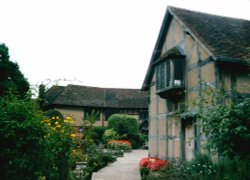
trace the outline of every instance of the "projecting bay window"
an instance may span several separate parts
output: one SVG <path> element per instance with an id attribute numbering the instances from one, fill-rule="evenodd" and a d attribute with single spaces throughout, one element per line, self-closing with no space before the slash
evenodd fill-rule
<path id="1" fill-rule="evenodd" d="M 184 58 L 165 58 L 165 59 L 158 61 L 156 67 L 156 84 L 157 94 L 166 99 L 177 100 L 180 98 L 184 91 Z"/>

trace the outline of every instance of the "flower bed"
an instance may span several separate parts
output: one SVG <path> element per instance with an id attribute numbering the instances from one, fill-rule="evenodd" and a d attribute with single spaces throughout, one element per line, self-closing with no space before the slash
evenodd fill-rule
<path id="1" fill-rule="evenodd" d="M 140 168 L 146 168 L 152 171 L 156 171 L 162 169 L 167 163 L 167 161 L 166 160 L 162 160 L 157 158 L 144 158 L 140 160 L 139 165 Z"/>
<path id="2" fill-rule="evenodd" d="M 131 151 L 132 147 L 132 144 L 127 140 L 112 140 L 108 142 L 108 148 L 111 149 L 118 150 Z"/>
<path id="3" fill-rule="evenodd" d="M 166 166 L 167 162 L 166 160 L 162 160 L 157 158 L 145 158 L 141 159 L 139 163 L 141 178 L 142 180 L 146 180 L 150 173 L 152 172 L 156 172 L 160 170 L 164 167 Z"/>

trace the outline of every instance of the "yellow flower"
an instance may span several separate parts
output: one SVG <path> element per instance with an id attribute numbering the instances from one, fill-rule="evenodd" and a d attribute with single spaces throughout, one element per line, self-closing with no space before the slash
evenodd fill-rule
<path id="1" fill-rule="evenodd" d="M 68 115 L 64 121 L 66 123 L 74 124 L 74 120 L 69 116 Z"/>
<path id="2" fill-rule="evenodd" d="M 69 135 L 72 137 L 73 138 L 77 137 L 76 136 L 76 134 L 73 133 Z"/>
<path id="3" fill-rule="evenodd" d="M 57 115 L 56 117 L 57 121 L 59 118 Z"/>
<path id="4" fill-rule="evenodd" d="M 56 128 L 60 128 L 61 126 L 62 125 L 58 124 L 57 123 Z"/>
<path id="5" fill-rule="evenodd" d="M 55 122 L 56 126 L 59 122 L 57 121 Z"/>
<path id="6" fill-rule="evenodd" d="M 48 123 L 48 126 L 51 126 L 51 123 Z"/>
<path id="7" fill-rule="evenodd" d="M 53 115 L 52 119 L 54 120 L 55 118 Z"/>

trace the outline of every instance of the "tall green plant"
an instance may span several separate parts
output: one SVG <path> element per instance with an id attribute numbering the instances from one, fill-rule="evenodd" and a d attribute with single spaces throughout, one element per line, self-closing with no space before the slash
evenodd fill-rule
<path id="1" fill-rule="evenodd" d="M 37 179 L 44 176 L 48 179 L 64 179 L 66 180 L 70 171 L 70 161 L 71 151 L 74 144 L 73 139 L 76 135 L 72 133 L 71 118 L 62 119 L 58 116 L 47 118 L 43 115 L 43 112 L 39 109 L 39 105 L 34 100 L 28 99 L 20 99 L 11 94 L 0 98 L 0 174 L 0 179 L 19 179 L 23 177 L 29 180 Z"/>
<path id="2" fill-rule="evenodd" d="M 46 163 L 47 161 L 45 157 L 47 144 L 44 138 L 46 134 L 46 130 L 42 128 L 41 120 L 43 119 L 42 111 L 39 111 L 38 106 L 32 100 L 26 99 L 21 100 L 12 95 L 8 95 L 10 96 L 0 98 L 0 165 L 0 179 L 20 179 L 20 177 L 24 177 L 27 179 L 36 179 L 43 174 L 46 169 Z"/>
<path id="3" fill-rule="evenodd" d="M 209 139 L 208 145 L 212 148 L 217 149 L 219 154 L 232 157 L 236 155 L 243 157 L 248 156 L 250 149 L 250 98 L 246 98 L 240 102 L 236 104 L 232 103 L 229 107 L 221 104 L 214 105 L 210 107 L 205 111 L 201 114 L 202 126 L 203 130 L 207 135 Z"/>
<path id="4" fill-rule="evenodd" d="M 10 61 L 9 58 L 9 52 L 8 47 L 4 44 L 0 44 L 0 96 L 2 96 L 10 91 L 12 91 L 14 92 L 22 98 L 26 96 L 28 91 L 29 91 L 29 84 L 20 70 L 18 64 Z"/>
<path id="5" fill-rule="evenodd" d="M 235 97 L 231 97 L 227 92 L 221 90 L 217 90 L 213 87 L 204 82 L 200 82 L 200 97 L 196 99 L 195 104 L 197 108 L 197 116 L 202 132 L 208 137 L 208 141 L 207 146 L 210 150 L 214 150 L 221 156 L 227 156 L 231 157 L 236 156 L 240 156 L 242 157 L 247 156 L 250 149 L 250 118 L 250 98 L 245 98 L 238 96 L 236 100 Z"/>

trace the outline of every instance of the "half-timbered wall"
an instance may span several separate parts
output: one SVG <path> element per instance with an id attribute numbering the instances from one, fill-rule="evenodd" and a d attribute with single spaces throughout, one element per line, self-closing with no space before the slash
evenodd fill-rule
<path id="1" fill-rule="evenodd" d="M 200 143 L 195 142 L 194 137 L 198 129 L 194 125 L 196 120 L 193 120 L 189 123 L 181 123 L 181 120 L 175 116 L 175 112 L 181 108 L 186 104 L 186 110 L 191 110 L 195 108 L 193 101 L 199 96 L 199 88 L 198 83 L 203 80 L 215 86 L 216 77 L 215 76 L 215 63 L 209 59 L 209 55 L 207 51 L 200 42 L 195 40 L 195 38 L 191 35 L 180 21 L 173 18 L 169 26 L 168 30 L 162 50 L 161 55 L 166 54 L 168 50 L 174 47 L 180 47 L 184 52 L 186 57 L 185 60 L 184 76 L 186 93 L 184 99 L 176 103 L 174 103 L 168 99 L 164 99 L 157 95 L 156 90 L 156 70 L 153 72 L 155 73 L 151 82 L 150 93 L 149 118 L 150 123 L 149 136 L 149 153 L 150 157 L 158 157 L 164 159 L 175 158 L 185 156 L 186 160 L 193 158 L 194 154 L 200 147 Z"/>

